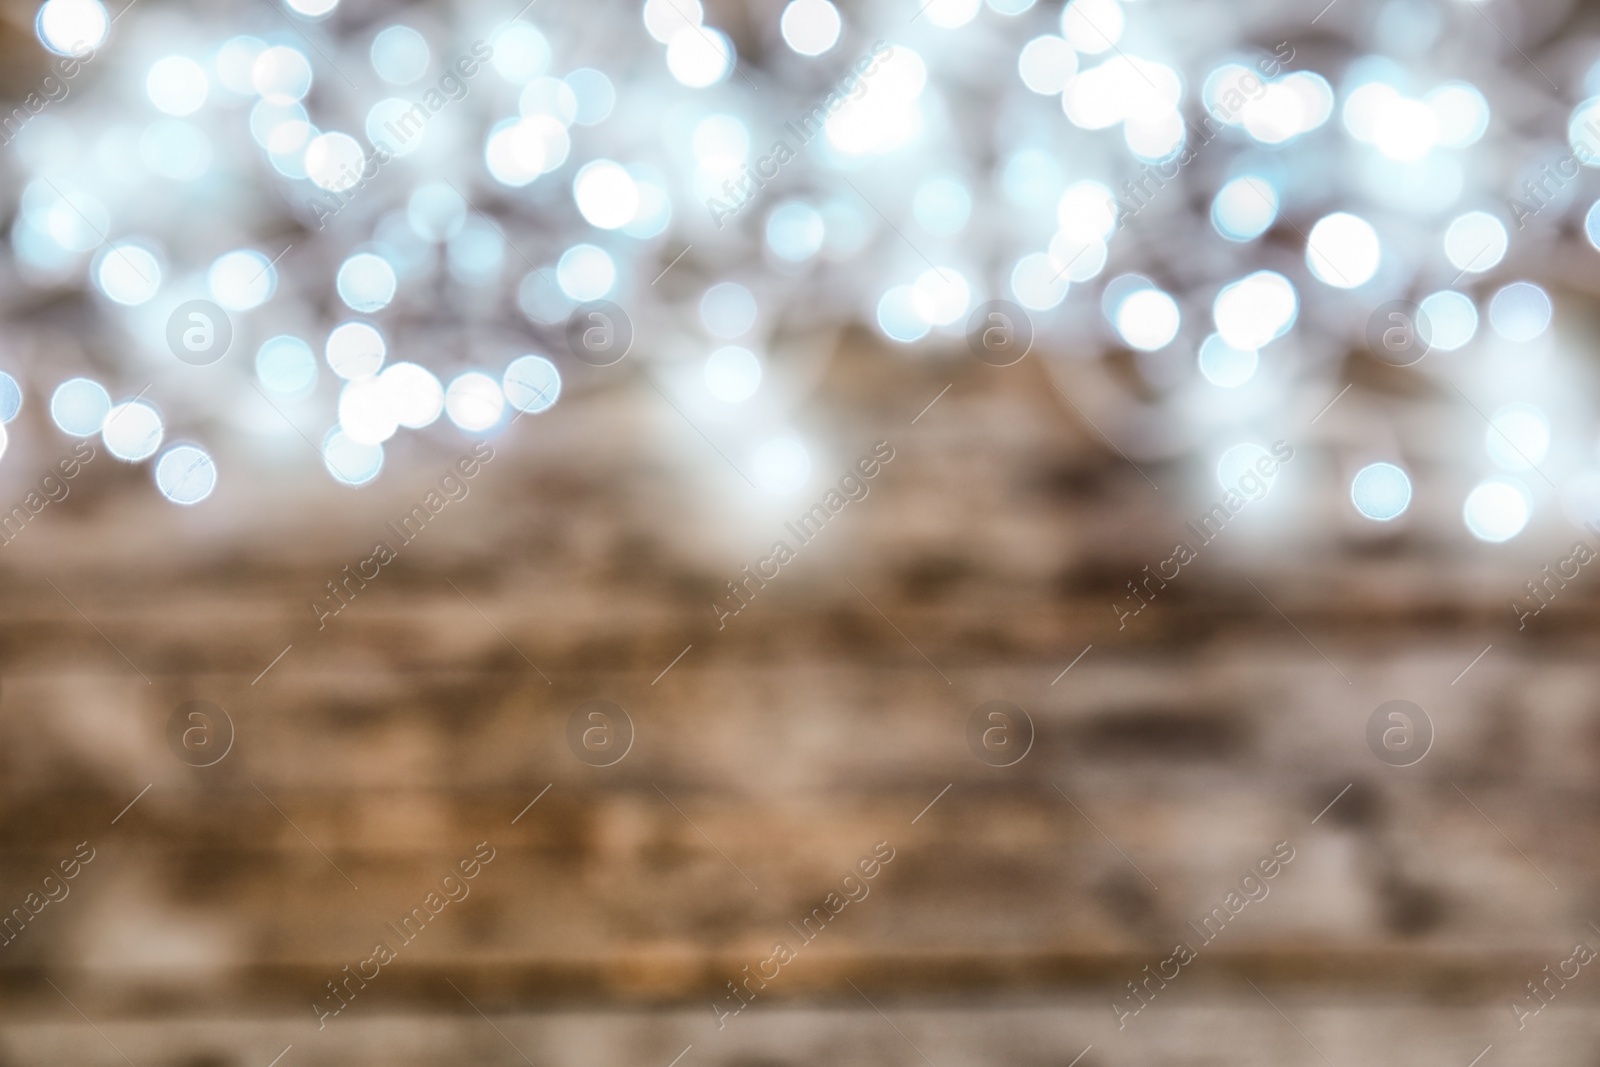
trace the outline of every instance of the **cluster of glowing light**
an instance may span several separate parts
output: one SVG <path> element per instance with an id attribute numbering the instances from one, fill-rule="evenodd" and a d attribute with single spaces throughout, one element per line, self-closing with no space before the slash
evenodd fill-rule
<path id="1" fill-rule="evenodd" d="M 1213 304 L 1213 318 L 1217 333 L 1232 348 L 1247 351 L 1257 351 L 1290 329 L 1298 316 L 1298 298 L 1292 283 L 1282 275 L 1271 271 L 1259 271 L 1222 288 Z"/>
<path id="2" fill-rule="evenodd" d="M 309 115 L 304 106 L 297 101 L 279 104 L 260 99 L 250 110 L 248 124 L 253 140 L 270 153 L 282 154 L 297 147 L 301 149 L 318 131 L 310 124 Z"/>
<path id="3" fill-rule="evenodd" d="M 1547 453 L 1551 438 L 1550 426 L 1543 412 L 1535 405 L 1520 403 L 1506 406 L 1495 413 L 1485 433 L 1485 449 L 1491 461 L 1504 470 L 1525 471 L 1541 462 Z"/>
<path id="4" fill-rule="evenodd" d="M 755 354 L 741 346 L 726 346 L 712 353 L 704 363 L 703 376 L 708 393 L 723 403 L 739 403 L 754 395 L 758 389 L 762 378 L 762 366 Z"/>
<path id="5" fill-rule="evenodd" d="M 1592 247 L 1600 251 L 1600 201 L 1596 201 L 1585 214 L 1584 223 L 1585 234 Z"/>
<path id="6" fill-rule="evenodd" d="M 385 307 L 393 300 L 397 286 L 397 278 L 393 266 L 383 257 L 370 253 L 359 253 L 348 258 L 341 266 L 336 277 L 336 289 L 342 301 L 356 312 L 373 313 Z"/>
<path id="7" fill-rule="evenodd" d="M 107 412 L 100 432 L 106 448 L 114 457 L 127 462 L 139 462 L 154 454 L 159 447 L 164 434 L 164 427 L 160 415 L 152 405 L 139 399 L 115 405 Z"/>
<path id="8" fill-rule="evenodd" d="M 1061 96 L 1062 107 L 1070 122 L 1083 129 L 1106 129 L 1124 121 L 1140 128 L 1158 128 L 1176 113 L 1182 94 L 1182 83 L 1176 71 L 1163 64 L 1120 52 L 1097 66 L 1081 70 L 1066 83 Z M 1174 150 L 1182 144 L 1181 134 L 1168 151 Z"/>
<path id="9" fill-rule="evenodd" d="M 451 422 L 463 430 L 476 433 L 488 430 L 500 422 L 505 406 L 505 397 L 498 382 L 492 377 L 481 372 L 471 371 L 459 375 L 450 382 L 445 394 L 445 410 Z"/>
<path id="10" fill-rule="evenodd" d="M 971 212 L 972 200 L 965 183 L 953 176 L 943 175 L 928 179 L 918 187 L 912 198 L 912 213 L 924 230 L 939 236 L 952 236 L 965 227 Z"/>
<path id="11" fill-rule="evenodd" d="M 1478 273 L 1488 270 L 1497 265 L 1505 255 L 1509 244 L 1509 238 L 1506 228 L 1495 216 L 1483 211 L 1472 211 L 1459 216 L 1451 222 L 1444 235 L 1444 251 L 1451 265 L 1463 272 Z"/>
<path id="12" fill-rule="evenodd" d="M 1278 191 L 1273 184 L 1265 178 L 1253 175 L 1244 175 L 1228 181 L 1218 192 L 1212 202 L 1211 219 L 1214 227 L 1221 236 L 1236 242 L 1246 242 L 1254 239 L 1266 231 L 1276 219 L 1279 207 Z"/>
<path id="13" fill-rule="evenodd" d="M 1385 156 L 1398 162 L 1414 162 L 1421 159 L 1439 143 L 1442 133 L 1436 112 L 1426 103 L 1397 93 L 1372 115 L 1372 144 Z"/>
<path id="14" fill-rule="evenodd" d="M 396 85 L 408 85 L 417 81 L 426 73 L 430 59 L 430 49 L 423 35 L 409 26 L 393 25 L 379 32 L 373 40 L 370 51 L 370 59 L 375 72 L 386 82 Z"/>
<path id="15" fill-rule="evenodd" d="M 305 149 L 320 132 L 308 122 L 300 119 L 286 119 L 273 126 L 268 133 L 264 145 L 273 168 L 286 177 L 300 181 L 308 176 L 305 167 Z M 383 102 L 373 108 L 374 113 L 382 108 Z M 369 114 L 369 125 L 373 117 Z"/>
<path id="16" fill-rule="evenodd" d="M 181 444 L 170 448 L 161 455 L 155 464 L 153 474 L 156 485 L 164 497 L 172 503 L 189 506 L 199 503 L 211 495 L 217 482 L 217 469 L 214 461 L 208 453 L 195 445 Z"/>
<path id="17" fill-rule="evenodd" d="M 1476 306 L 1465 294 L 1452 290 L 1444 290 L 1427 295 L 1418 305 L 1417 328 L 1419 337 L 1430 349 L 1447 352 L 1456 350 L 1470 342 L 1475 335 L 1479 324 L 1479 318 Z"/>
<path id="18" fill-rule="evenodd" d="M 1361 82 L 1347 92 L 1341 112 L 1341 121 L 1349 135 L 1357 141 L 1368 144 L 1376 144 L 1378 123 L 1384 111 L 1403 98 L 1399 90 L 1387 81 L 1375 78 Z"/>
<path id="19" fill-rule="evenodd" d="M 407 221 L 412 231 L 422 240 L 437 243 L 448 241 L 461 230 L 466 218 L 466 205 L 460 194 L 447 183 L 437 182 L 420 186 L 412 194 L 407 203 Z"/>
<path id="20" fill-rule="evenodd" d="M 1241 126 L 1255 141 L 1277 146 L 1320 127 L 1332 116 L 1334 96 L 1331 86 L 1321 75 L 1308 71 L 1295 71 L 1273 79 L 1263 79 L 1254 71 L 1238 65 L 1229 65 L 1216 72 L 1207 86 L 1212 116 L 1228 124 Z"/>
<path id="21" fill-rule="evenodd" d="M 313 80 L 313 73 L 308 59 L 303 53 L 289 46 L 279 45 L 266 48 L 257 55 L 252 67 L 252 84 L 257 93 L 268 103 L 289 104 L 303 99 L 309 91 Z"/>
<path id="22" fill-rule="evenodd" d="M 20 205 L 25 220 L 61 249 L 73 252 L 86 252 L 100 244 L 110 225 L 110 215 L 102 201 L 88 192 L 69 188 L 61 192 L 50 182 L 35 179 L 24 190 Z"/>
<path id="23" fill-rule="evenodd" d="M 106 247 L 97 255 L 93 271 L 95 283 L 108 299 L 125 306 L 136 306 L 146 302 L 155 296 L 161 285 L 162 273 L 160 264 L 155 255 L 141 244 L 130 241 L 121 241 Z"/>
<path id="24" fill-rule="evenodd" d="M 519 20 L 502 27 L 489 42 L 493 50 L 491 62 L 496 72 L 512 85 L 522 85 L 545 73 L 550 61 L 551 50 L 548 42 L 540 30 L 531 23 Z"/>
<path id="25" fill-rule="evenodd" d="M 250 310 L 269 300 L 276 290 L 277 278 L 276 269 L 265 255 L 253 250 L 237 250 L 222 255 L 210 267 L 207 277 L 208 287 L 214 300 L 226 309 L 240 311 Z"/>
<path id="26" fill-rule="evenodd" d="M 738 338 L 751 330 L 757 318 L 758 306 L 755 298 L 748 288 L 736 282 L 723 282 L 712 286 L 704 293 L 700 302 L 699 313 L 703 325 L 714 336 L 725 339 Z"/>
<path id="27" fill-rule="evenodd" d="M 255 60 L 267 45 L 255 36 L 241 35 L 226 40 L 218 49 L 213 61 L 213 67 L 218 80 L 225 90 L 239 96 L 254 96 L 253 67 Z"/>
<path id="28" fill-rule="evenodd" d="M 1497 291 L 1490 302 L 1489 317 L 1491 325 L 1501 337 L 1514 342 L 1528 342 L 1540 336 L 1550 325 L 1553 309 L 1550 298 L 1543 288 L 1533 283 L 1518 281 L 1510 284 Z"/>
<path id="29" fill-rule="evenodd" d="M 352 380 L 377 374 L 387 353 L 387 346 L 383 336 L 375 327 L 363 322 L 347 322 L 332 330 L 325 345 L 325 357 L 330 367 L 341 379 Z"/>
<path id="30" fill-rule="evenodd" d="M 1082 282 L 1096 276 L 1105 264 L 1108 254 L 1108 242 L 1117 225 L 1118 204 L 1108 187 L 1096 181 L 1087 180 L 1074 183 L 1063 191 L 1056 205 L 1058 230 L 1050 242 L 1047 258 L 1055 265 L 1049 276 L 1052 290 L 1058 275 L 1061 281 Z"/>
<path id="31" fill-rule="evenodd" d="M 1052 35 L 1041 35 L 1030 40 L 1021 49 L 1017 62 L 1018 73 L 1025 86 L 1033 92 L 1043 95 L 1053 95 L 1061 92 L 1078 72 L 1078 53 L 1066 39 Z"/>
<path id="32" fill-rule="evenodd" d="M 561 377 L 555 364 L 542 356 L 526 354 L 512 361 L 508 366 L 503 378 L 503 389 L 505 397 L 512 406 L 525 413 L 537 413 L 547 410 L 554 405 L 561 392 Z"/>
<path id="33" fill-rule="evenodd" d="M 1381 258 L 1381 248 L 1375 229 L 1363 219 L 1350 213 L 1338 212 L 1324 217 L 1314 225 L 1307 239 L 1306 261 L 1313 274 L 1320 280 L 1337 288 L 1355 288 L 1370 280 L 1376 274 Z"/>
<path id="34" fill-rule="evenodd" d="M 325 438 L 322 450 L 325 467 L 334 478 L 344 484 L 355 486 L 367 484 L 376 478 L 382 467 L 384 459 L 384 451 L 381 445 L 365 445 L 352 440 L 341 430 L 334 428 Z"/>
<path id="35" fill-rule="evenodd" d="M 518 110 L 523 115 L 543 114 L 555 118 L 565 127 L 569 127 L 576 119 L 579 105 L 576 92 L 565 80 L 547 76 L 531 79 L 524 87 L 518 98 Z"/>
<path id="36" fill-rule="evenodd" d="M 809 452 L 801 441 L 791 436 L 782 436 L 765 441 L 755 449 L 750 461 L 751 472 L 756 482 L 769 492 L 780 495 L 791 494 L 804 487 L 809 479 L 812 465 Z"/>
<path id="37" fill-rule="evenodd" d="M 766 244 L 778 258 L 793 263 L 803 262 L 816 254 L 822 247 L 826 232 L 822 216 L 814 207 L 802 200 L 788 200 L 777 204 L 768 216 L 766 224 Z"/>
<path id="38" fill-rule="evenodd" d="M 631 237 L 643 240 L 657 236 L 665 231 L 672 218 L 672 203 L 667 190 L 665 177 L 657 168 L 649 164 L 637 164 L 627 168 L 633 178 L 639 195 L 639 206 L 633 217 L 622 227 L 621 232 Z"/>
<path id="39" fill-rule="evenodd" d="M 1164 291 L 1151 287 L 1137 289 L 1122 299 L 1114 312 L 1113 323 L 1118 333 L 1130 347 L 1146 351 L 1154 351 L 1163 348 L 1173 340 L 1180 326 L 1181 316 L 1176 301 Z"/>
<path id="40" fill-rule="evenodd" d="M 485 163 L 492 176 L 503 184 L 514 187 L 525 185 L 543 174 L 559 168 L 566 160 L 571 148 L 571 141 L 565 125 L 556 117 L 541 112 L 519 118 L 507 118 L 496 124 L 491 130 L 485 145 Z"/>
<path id="41" fill-rule="evenodd" d="M 602 122 L 612 113 L 616 99 L 616 91 L 610 79 L 602 71 L 586 67 L 572 71 L 562 80 L 574 96 L 576 105 L 572 120 L 580 125 L 591 126 Z"/>
<path id="42" fill-rule="evenodd" d="M 267 390 L 291 398 L 298 398 L 309 394 L 314 387 L 318 377 L 317 361 L 311 347 L 302 339 L 289 335 L 277 335 L 264 342 L 258 350 L 255 361 L 256 377 Z"/>
<path id="43" fill-rule="evenodd" d="M 1203 376 L 1214 385 L 1225 388 L 1236 388 L 1248 382 L 1255 375 L 1259 362 L 1259 355 L 1255 350 L 1235 348 L 1222 339 L 1220 335 L 1214 333 L 1208 335 L 1201 344 L 1197 359 L 1198 366 Z"/>
<path id="44" fill-rule="evenodd" d="M 1125 24 L 1124 14 L 1117 0 L 1068 0 L 1061 13 L 1060 24 L 1062 35 L 1076 51 L 1091 55 L 1100 54 L 1113 48 L 1121 38 Z"/>
<path id="45" fill-rule="evenodd" d="M 828 0 L 791 0 L 784 9 L 780 18 L 780 31 L 785 42 L 790 48 L 801 55 L 814 56 L 823 54 L 832 48 L 839 38 L 842 24 L 838 9 Z"/>
<path id="46" fill-rule="evenodd" d="M 79 377 L 65 381 L 53 392 L 50 404 L 51 419 L 62 432 L 77 437 L 89 437 L 100 432 L 112 405 L 110 397 L 104 387 L 91 379 Z"/>
<path id="47" fill-rule="evenodd" d="M 924 120 L 919 100 L 927 83 L 927 67 L 920 54 L 904 44 L 894 44 L 891 50 L 877 59 L 877 67 L 869 81 L 861 81 L 842 107 L 825 121 L 827 141 L 845 155 L 881 154 L 903 147 L 921 135 Z"/>
<path id="48" fill-rule="evenodd" d="M 1531 515 L 1531 499 L 1526 490 L 1519 484 L 1506 479 L 1492 479 L 1479 484 L 1469 494 L 1463 507 L 1463 519 L 1472 535 L 1482 541 L 1498 543 L 1510 540 L 1524 529 Z"/>
<path id="49" fill-rule="evenodd" d="M 632 176 L 620 165 L 612 161 L 602 159 L 589 162 L 578 171 L 573 181 L 574 199 L 580 212 L 587 221 L 601 229 L 617 229 L 629 222 L 638 211 L 640 204 L 639 189 Z"/>
<path id="50" fill-rule="evenodd" d="M 87 49 L 97 49 L 105 42 L 110 26 L 110 18 L 104 5 L 98 0 L 48 0 L 39 9 L 35 22 L 36 32 L 41 42 L 51 51 L 59 55 L 81 55 Z"/>
<path id="51" fill-rule="evenodd" d="M 173 116 L 186 116 L 194 113 L 205 103 L 209 90 L 209 80 L 201 65 L 186 56 L 172 55 L 156 61 L 148 73 L 145 84 L 147 96 L 159 110 Z"/>
<path id="52" fill-rule="evenodd" d="M 1373 521 L 1386 522 L 1396 519 L 1407 510 L 1412 496 L 1412 487 L 1409 477 L 1401 467 L 1387 462 L 1378 462 L 1363 467 L 1352 480 L 1350 492 L 1352 502 L 1360 514 Z"/>
<path id="53" fill-rule="evenodd" d="M 419 429 L 432 424 L 442 414 L 444 403 L 444 389 L 436 376 L 424 367 L 412 362 L 399 362 L 384 368 L 375 379 L 383 391 L 387 406 L 397 424 L 412 429 Z"/>

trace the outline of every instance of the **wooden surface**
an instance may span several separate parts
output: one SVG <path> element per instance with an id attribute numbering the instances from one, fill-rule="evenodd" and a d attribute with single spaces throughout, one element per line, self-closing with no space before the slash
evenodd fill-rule
<path id="1" fill-rule="evenodd" d="M 1050 385 L 1091 397 L 1111 386 L 1070 362 L 1053 379 L 1038 358 L 1002 371 L 956 356 L 912 362 L 849 339 L 794 416 L 817 456 L 815 487 L 776 504 L 752 489 L 633 367 L 572 371 L 561 405 L 495 439 L 496 459 L 322 631 L 308 603 L 469 446 L 443 430 L 397 448 L 371 490 L 338 490 L 292 438 L 259 467 L 222 447 L 219 493 L 193 512 L 161 503 L 145 476 L 102 457 L 0 557 L 0 897 L 10 908 L 82 840 L 97 857 L 0 955 L 0 1064 L 136 1062 L 264 1065 L 290 1043 L 292 1063 L 669 1063 L 795 1063 L 1061 1064 L 1133 1063 L 1468 1062 L 1485 1047 L 1525 1062 L 1578 1063 L 1594 1041 L 1588 968 L 1520 1033 L 1508 1002 L 1595 931 L 1596 599 L 1585 577 L 1520 634 L 1507 601 L 1579 534 L 1548 516 L 1511 546 L 1480 546 L 1459 527 L 1459 473 L 1426 432 L 1473 416 L 1442 395 L 1416 398 L 1411 461 L 1419 496 L 1401 531 L 1376 538 L 1348 513 L 1344 453 L 1382 413 L 1383 385 L 1363 384 L 1311 425 L 1344 380 L 1307 381 L 1276 419 L 1298 451 L 1258 514 L 1247 510 L 1124 630 L 1109 605 L 1220 492 L 1202 462 L 1126 461 Z M 721 631 L 710 599 L 877 440 L 896 458 Z M 311 1004 L 482 840 L 497 858 L 320 1033 Z M 1280 841 L 1296 856 L 1124 1031 L 1111 1005 Z M 880 842 L 895 849 L 893 862 L 722 1031 L 712 1006 Z M 166 745 L 168 717 L 191 698 L 220 703 L 237 727 L 233 749 L 213 768 L 186 767 Z M 1422 763 L 1391 768 L 1366 748 L 1372 709 L 1399 697 L 1426 708 L 1438 735 Z M 573 709 L 594 698 L 626 708 L 637 732 L 629 754 L 610 768 L 580 763 L 565 739 Z M 968 716 L 992 698 L 1027 708 L 1037 738 L 1016 766 L 988 767 L 967 748 Z M 71 443 L 40 424 L 33 397 L 3 467 L 8 496 Z M 1109 401 L 1089 408 L 1100 431 L 1131 443 L 1136 413 Z"/>

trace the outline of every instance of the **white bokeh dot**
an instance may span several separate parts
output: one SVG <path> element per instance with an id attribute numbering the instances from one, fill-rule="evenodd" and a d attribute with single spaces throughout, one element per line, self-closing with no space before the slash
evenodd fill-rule
<path id="1" fill-rule="evenodd" d="M 271 298 L 276 288 L 276 269 L 265 255 L 253 250 L 236 250 L 223 255 L 214 262 L 208 272 L 208 287 L 214 300 L 226 309 L 240 311 L 253 309 Z"/>
<path id="2" fill-rule="evenodd" d="M 396 85 L 408 85 L 420 79 L 426 72 L 430 58 L 430 50 L 426 40 L 417 30 L 405 25 L 393 25 L 379 32 L 374 39 L 369 53 L 375 72 L 386 82 Z"/>
<path id="3" fill-rule="evenodd" d="M 396 292 L 397 280 L 393 266 L 383 257 L 370 253 L 358 253 L 345 260 L 337 273 L 336 288 L 342 301 L 353 310 L 363 313 L 371 313 L 386 307 L 392 300 Z"/>
<path id="4" fill-rule="evenodd" d="M 1412 494 L 1411 482 L 1405 471 L 1396 465 L 1384 461 L 1364 466 L 1353 478 L 1350 491 L 1352 503 L 1363 516 L 1374 521 L 1385 522 L 1395 519 L 1408 508 Z"/>
<path id="5" fill-rule="evenodd" d="M 797 53 L 807 56 L 821 55 L 833 47 L 840 35 L 841 19 L 837 8 L 828 0 L 791 0 L 784 9 L 780 19 L 780 30 L 786 44 Z"/>
<path id="6" fill-rule="evenodd" d="M 503 379 L 503 390 L 508 402 L 522 412 L 537 413 L 547 410 L 555 404 L 561 392 L 561 377 L 555 364 L 542 356 L 527 354 L 516 359 L 508 366 Z"/>
<path id="7" fill-rule="evenodd" d="M 610 160 L 601 159 L 586 163 L 576 174 L 573 181 L 574 198 L 580 212 L 590 224 L 602 229 L 617 229 L 627 224 L 638 211 L 640 200 L 639 189 L 633 177 L 619 164 Z"/>
<path id="8" fill-rule="evenodd" d="M 734 65 L 734 49 L 725 35 L 706 26 L 684 26 L 672 35 L 667 51 L 667 63 L 669 71 L 676 80 L 689 88 L 706 88 L 721 81 L 728 76 Z"/>
<path id="9" fill-rule="evenodd" d="M 1363 219 L 1349 213 L 1339 212 L 1324 217 L 1314 225 L 1307 239 L 1306 261 L 1313 274 L 1322 281 L 1337 288 L 1355 288 L 1370 280 L 1377 271 L 1381 255 L 1379 239 L 1373 227 Z"/>
<path id="10" fill-rule="evenodd" d="M 748 288 L 736 282 L 724 282 L 711 286 L 702 297 L 699 309 L 700 318 L 706 329 L 717 337 L 731 340 L 741 336 L 753 329 L 758 313 L 758 306 L 755 298 Z"/>
<path id="11" fill-rule="evenodd" d="M 1489 316 L 1492 327 L 1501 337 L 1514 342 L 1526 342 L 1535 339 L 1547 329 L 1551 321 L 1553 310 L 1551 301 L 1546 291 L 1537 285 L 1527 282 L 1514 282 L 1497 291 L 1490 302 Z"/>
<path id="12" fill-rule="evenodd" d="M 216 485 L 217 472 L 214 460 L 205 450 L 193 445 L 181 444 L 168 448 L 155 463 L 154 478 L 159 490 L 168 501 L 186 506 L 198 503 L 210 496 Z"/>
<path id="13" fill-rule="evenodd" d="M 110 18 L 104 5 L 98 0 L 48 0 L 40 8 L 36 17 L 36 31 L 42 43 L 58 55 L 81 55 L 86 50 L 99 48 L 109 34 Z"/>
<path id="14" fill-rule="evenodd" d="M 53 392 L 50 404 L 51 420 L 65 433 L 79 437 L 88 437 L 100 432 L 112 405 L 109 395 L 103 386 L 90 379 L 79 377 L 65 381 Z"/>
<path id="15" fill-rule="evenodd" d="M 426 427 L 438 419 L 444 407 L 444 389 L 436 376 L 430 371 L 418 364 L 410 362 L 398 362 L 384 369 L 377 378 L 385 394 L 391 411 L 398 425 L 413 429 Z"/>
<path id="16" fill-rule="evenodd" d="M 325 356 L 329 365 L 339 377 L 349 380 L 377 374 L 386 355 L 387 346 L 382 334 L 372 325 L 362 322 L 347 322 L 332 330 L 325 345 Z"/>
<path id="17" fill-rule="evenodd" d="M 450 382 L 445 394 L 445 410 L 451 422 L 461 429 L 470 432 L 480 432 L 490 429 L 499 422 L 505 408 L 505 398 L 499 383 L 492 377 L 479 371 L 469 371 L 458 376 Z"/>
<path id="18" fill-rule="evenodd" d="M 94 276 L 97 287 L 113 302 L 128 306 L 143 304 L 155 296 L 161 285 L 162 273 L 159 261 L 150 251 L 141 245 L 129 242 L 119 242 L 105 248 L 96 258 Z"/>
<path id="19" fill-rule="evenodd" d="M 707 389 L 713 397 L 725 403 L 739 403 L 753 396 L 759 387 L 762 375 L 761 362 L 749 349 L 738 346 L 727 346 L 712 353 L 704 364 L 703 375 Z"/>
<path id="20" fill-rule="evenodd" d="M 768 440 L 756 448 L 750 460 L 751 473 L 758 484 L 769 492 L 779 495 L 791 494 L 804 487 L 809 479 L 812 465 L 808 450 L 800 440 L 791 436 L 782 436 Z"/>
<path id="21" fill-rule="evenodd" d="M 200 64 L 186 56 L 172 55 L 155 61 L 146 77 L 146 92 L 152 103 L 163 113 L 180 117 L 190 115 L 203 106 L 209 92 L 209 79 Z"/>
<path id="22" fill-rule="evenodd" d="M 1153 351 L 1163 348 L 1173 340 L 1180 325 L 1180 312 L 1175 300 L 1168 294 L 1155 288 L 1142 288 L 1125 297 L 1116 310 L 1115 327 L 1125 343 L 1134 348 L 1146 351 Z"/>
<path id="23" fill-rule="evenodd" d="M 139 462 L 154 454 L 161 444 L 164 432 L 163 422 L 154 407 L 142 401 L 134 400 L 115 405 L 107 413 L 101 431 L 102 439 L 107 449 L 114 457 L 127 462 Z"/>
<path id="24" fill-rule="evenodd" d="M 1481 483 L 1470 492 L 1463 507 L 1463 519 L 1472 535 L 1482 541 L 1500 543 L 1515 537 L 1527 524 L 1531 511 L 1531 501 L 1526 490 L 1509 480 L 1496 479 Z"/>
<path id="25" fill-rule="evenodd" d="M 1498 265 L 1508 249 L 1509 239 L 1505 226 L 1494 216 L 1482 211 L 1472 211 L 1457 217 L 1449 224 L 1444 237 L 1444 251 L 1451 265 L 1463 273 L 1480 273 Z"/>

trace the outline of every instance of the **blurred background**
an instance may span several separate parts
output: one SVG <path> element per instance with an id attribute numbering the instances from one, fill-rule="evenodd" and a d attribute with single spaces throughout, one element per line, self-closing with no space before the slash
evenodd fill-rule
<path id="1" fill-rule="evenodd" d="M 1593 1062 L 1600 703 L 1594 698 L 1600 460 L 1593 353 L 1600 260 L 1600 13 L 1557 0 L 1023 1 L 469 3 L 17 1 L 0 21 L 0 587 L 0 1064 L 1012 1065 Z"/>

